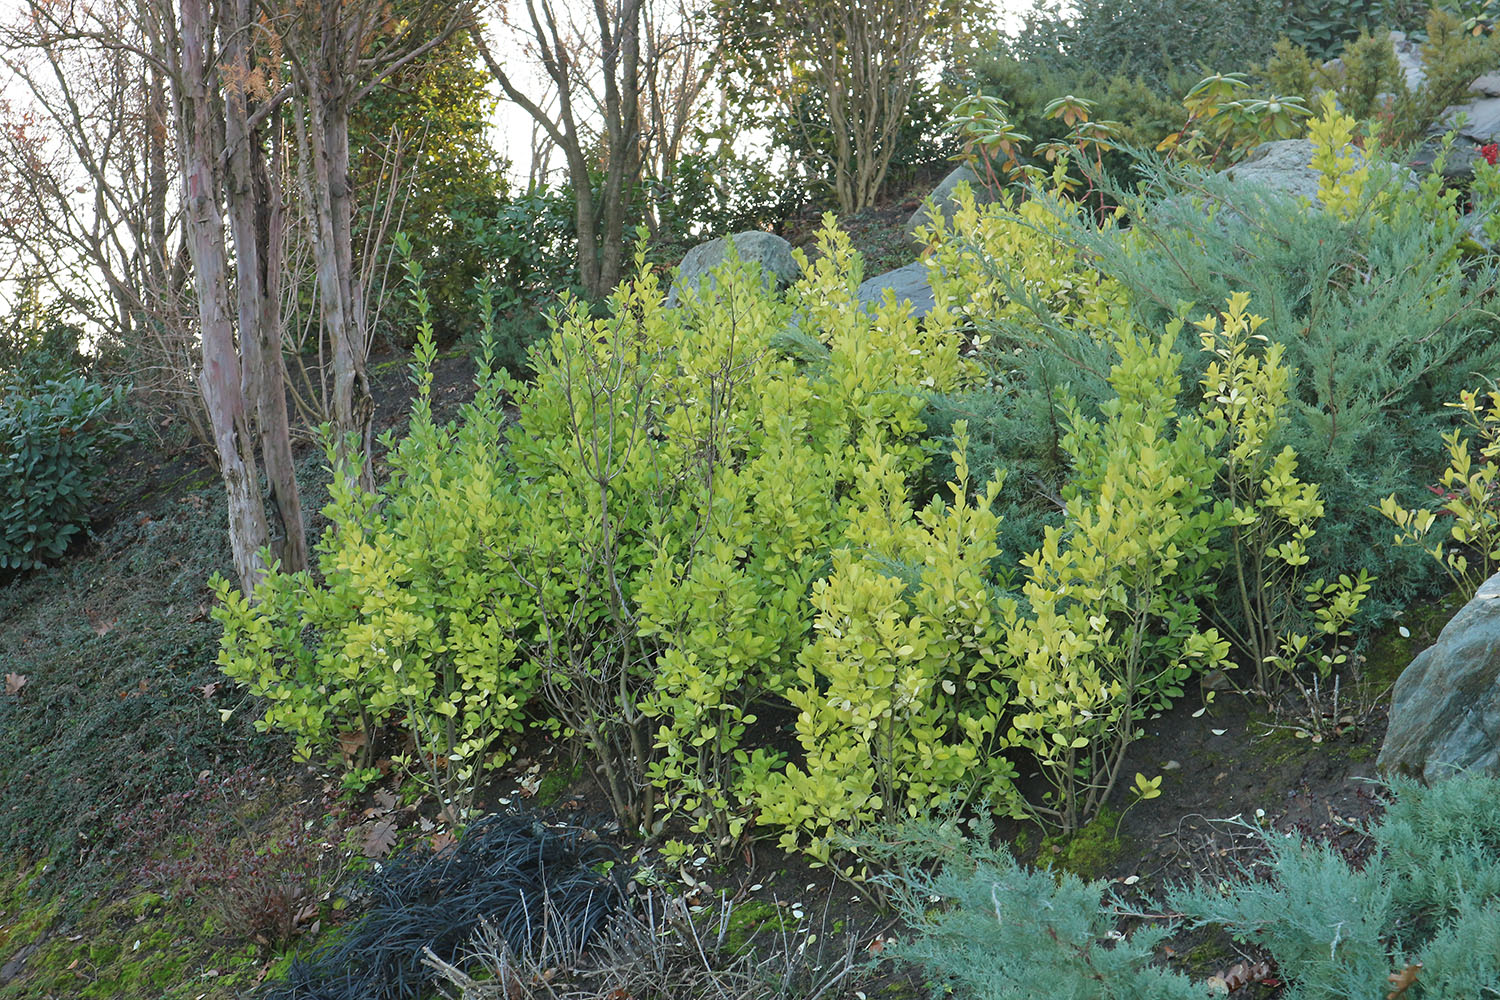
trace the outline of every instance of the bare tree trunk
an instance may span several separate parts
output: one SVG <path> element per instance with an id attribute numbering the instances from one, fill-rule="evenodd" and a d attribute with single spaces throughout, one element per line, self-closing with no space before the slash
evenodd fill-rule
<path id="1" fill-rule="evenodd" d="M 366 370 L 369 331 L 365 322 L 364 295 L 354 268 L 348 136 L 348 94 L 333 92 L 342 88 L 338 74 L 328 74 L 333 79 L 309 79 L 304 86 L 305 119 L 304 138 L 311 169 L 307 183 L 320 320 L 329 345 L 333 374 L 331 405 L 340 458 L 351 458 L 346 449 L 352 435 L 359 455 L 369 456 L 373 434 L 373 407 Z M 363 462 L 361 480 L 366 489 L 374 489 L 370 463 Z"/>
<path id="2" fill-rule="evenodd" d="M 215 174 L 224 148 L 219 131 L 221 125 L 210 102 L 216 83 L 210 79 L 212 26 L 202 0 L 180 0 L 180 82 L 176 99 L 189 251 L 193 259 L 202 346 L 202 368 L 198 380 L 210 418 L 213 438 L 228 499 L 229 531 L 234 564 L 242 589 L 249 594 L 266 570 L 260 554 L 270 537 L 260 496 L 240 374 L 240 363 L 228 301 L 228 261 Z"/>
<path id="3" fill-rule="evenodd" d="M 251 68 L 248 27 L 253 24 L 252 0 L 238 0 L 221 70 L 225 78 L 225 134 L 229 216 L 235 251 L 242 397 L 254 412 L 254 424 L 271 493 L 269 530 L 282 569 L 293 573 L 307 567 L 307 544 L 291 443 L 282 357 L 281 274 L 283 219 L 280 188 L 268 167 L 263 137 L 250 123 Z"/>
<path id="4" fill-rule="evenodd" d="M 597 299 L 612 292 L 623 271 L 626 197 L 640 178 L 642 128 L 640 118 L 640 36 L 643 0 L 621 0 L 613 5 L 605 0 L 594 0 L 592 10 L 602 68 L 605 157 L 603 186 L 596 204 L 588 158 L 588 138 L 580 127 L 576 104 L 589 96 L 589 80 L 574 69 L 585 53 L 575 36 L 576 25 L 560 22 L 549 0 L 524 0 L 528 23 L 516 29 L 536 51 L 559 102 L 555 113 L 521 91 L 491 51 L 481 31 L 471 29 L 478 50 L 505 95 L 525 110 L 564 154 L 574 195 L 578 243 L 577 259 L 579 282 L 588 296 Z"/>
<path id="5" fill-rule="evenodd" d="M 399 28 L 382 0 L 310 0 L 279 6 L 273 21 L 280 31 L 279 41 L 297 82 L 299 155 L 302 159 L 321 325 L 328 344 L 332 371 L 331 408 L 340 456 L 347 458 L 351 437 L 360 456 L 368 457 L 373 447 L 374 407 L 366 369 L 372 333 L 367 308 L 372 276 L 380 270 L 369 263 L 361 270 L 355 257 L 349 121 L 356 102 L 392 73 L 434 49 L 472 20 L 468 0 L 421 0 L 405 10 Z M 360 463 L 362 486 L 373 491 L 373 470 L 368 460 Z M 387 43 L 379 39 L 397 28 Z M 366 246 L 367 256 L 379 247 Z"/>
<path id="6" fill-rule="evenodd" d="M 627 207 L 626 181 L 634 183 L 640 175 L 639 62 L 641 0 L 623 0 L 613 32 L 602 0 L 595 0 L 604 48 L 604 73 L 606 124 L 609 162 L 604 191 L 603 238 L 601 245 L 598 279 L 600 296 L 609 294 L 620 281 L 624 256 L 624 224 Z"/>

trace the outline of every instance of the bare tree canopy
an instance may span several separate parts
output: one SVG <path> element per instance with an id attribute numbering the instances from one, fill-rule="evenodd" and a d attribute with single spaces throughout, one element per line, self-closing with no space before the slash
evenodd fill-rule
<path id="1" fill-rule="evenodd" d="M 23 12 L 0 33 L 0 59 L 31 94 L 34 116 L 12 114 L 0 151 L 6 211 L 0 230 L 31 264 L 72 263 L 71 275 L 97 275 L 110 294 L 112 331 L 129 343 L 137 330 L 149 331 L 166 352 L 197 350 L 194 384 L 228 495 L 231 545 L 241 584 L 248 592 L 264 570 L 266 553 L 291 570 L 306 565 L 305 530 L 292 459 L 283 348 L 289 161 L 296 158 L 309 229 L 321 324 L 331 354 L 333 425 L 338 438 L 368 452 L 373 412 L 365 369 L 370 342 L 367 302 L 371 272 L 356 267 L 348 128 L 353 105 L 388 76 L 440 46 L 471 21 L 469 4 L 447 0 L 174 0 L 26 0 Z M 262 497 L 258 479 L 263 469 L 271 489 Z"/>

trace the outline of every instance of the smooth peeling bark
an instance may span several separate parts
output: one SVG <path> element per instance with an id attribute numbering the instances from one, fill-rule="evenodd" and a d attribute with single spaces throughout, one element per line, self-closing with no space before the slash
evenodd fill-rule
<path id="1" fill-rule="evenodd" d="M 253 21 L 252 0 L 236 0 L 235 30 L 230 33 L 222 69 L 225 80 L 225 112 L 229 219 L 235 252 L 242 400 L 253 409 L 255 429 L 271 494 L 268 534 L 281 569 L 292 572 L 307 568 L 307 543 L 291 445 L 284 370 L 281 363 L 282 337 L 280 266 L 283 234 L 280 195 L 266 161 L 264 138 L 251 126 L 247 83 L 252 75 L 247 41 Z"/>
<path id="2" fill-rule="evenodd" d="M 350 460 L 349 441 L 353 439 L 358 456 L 368 456 L 372 451 L 374 409 L 366 369 L 369 340 L 363 284 L 356 269 L 353 253 L 353 194 L 350 180 L 349 109 L 354 97 L 341 59 L 342 47 L 337 4 L 326 3 L 319 22 L 321 70 L 304 74 L 300 98 L 303 108 L 299 137 L 312 170 L 306 184 L 313 229 L 314 274 L 318 293 L 320 321 L 328 341 L 333 373 L 330 402 L 340 459 Z M 373 491 L 373 473 L 369 461 L 361 461 L 361 485 Z"/>
<path id="3" fill-rule="evenodd" d="M 235 570 L 243 590 L 250 594 L 266 569 L 260 554 L 270 538 L 258 487 L 254 455 L 250 445 L 238 350 L 228 303 L 228 262 L 215 176 L 222 146 L 220 126 L 210 102 L 214 89 L 207 58 L 211 27 L 202 0 L 182 0 L 180 7 L 180 79 L 176 100 L 184 191 L 187 244 L 193 263 L 202 347 L 202 368 L 197 380 L 209 415 L 212 435 L 227 496 L 229 533 Z"/>

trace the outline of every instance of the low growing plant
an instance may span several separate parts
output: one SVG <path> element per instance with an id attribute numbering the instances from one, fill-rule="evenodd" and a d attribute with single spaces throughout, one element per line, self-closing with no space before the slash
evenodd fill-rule
<path id="1" fill-rule="evenodd" d="M 1023 869 L 1004 848 L 991 849 L 992 830 L 981 824 L 972 837 L 961 837 L 956 827 L 930 824 L 902 830 L 885 844 L 868 842 L 862 848 L 898 870 L 885 880 L 915 936 L 888 951 L 921 964 L 955 996 L 1002 1000 L 1035 997 L 1038 983 L 1046 983 L 1049 995 L 1102 1000 L 1188 1000 L 1213 987 L 1157 962 L 1160 946 L 1178 925 L 1219 927 L 1269 952 L 1265 973 L 1289 984 L 1290 995 L 1315 1000 L 1384 995 L 1463 1000 L 1494 996 L 1500 979 L 1500 798 L 1495 780 L 1471 775 L 1426 787 L 1404 778 L 1393 781 L 1394 799 L 1382 820 L 1367 831 L 1375 846 L 1362 868 L 1356 869 L 1330 846 L 1259 828 L 1267 863 L 1226 882 L 1171 887 L 1162 904 L 1129 905 L 1112 895 L 1104 881 L 1087 883 L 1070 873 Z M 930 876 L 916 861 L 939 862 Z"/>
<path id="2" fill-rule="evenodd" d="M 193 789 L 139 805 L 115 818 L 125 852 L 147 858 L 136 865 L 135 878 L 160 892 L 194 900 L 213 919 L 216 929 L 257 946 L 265 955 L 284 948 L 319 917 L 320 896 L 336 885 L 345 862 L 341 843 L 347 822 L 339 805 L 299 802 L 280 813 L 281 792 L 248 768 L 219 777 L 202 774 Z"/>
<path id="3" fill-rule="evenodd" d="M 120 418 L 127 390 L 122 386 L 111 388 L 79 376 L 57 380 L 30 381 L 0 379 L 0 572 L 35 569 L 59 558 L 86 526 L 93 495 L 104 475 L 108 449 L 128 438 L 126 426 Z"/>
<path id="4" fill-rule="evenodd" d="M 1469 598 L 1500 566 L 1500 464 L 1500 390 L 1492 389 L 1485 394 L 1465 389 L 1458 403 L 1447 404 L 1463 412 L 1467 428 L 1456 429 L 1443 437 L 1450 461 L 1434 491 L 1441 501 L 1437 508 L 1407 508 L 1393 494 L 1381 501 L 1380 512 L 1397 526 L 1396 545 L 1418 545 L 1443 567 L 1462 597 Z M 1434 535 L 1447 540 L 1431 541 Z"/>

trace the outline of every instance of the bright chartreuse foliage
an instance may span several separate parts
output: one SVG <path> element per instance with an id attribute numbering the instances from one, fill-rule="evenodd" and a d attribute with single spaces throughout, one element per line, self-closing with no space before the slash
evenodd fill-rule
<path id="1" fill-rule="evenodd" d="M 374 495 L 359 490 L 357 469 L 338 469 L 316 574 L 269 573 L 250 598 L 217 581 L 224 671 L 268 701 L 261 727 L 291 731 L 304 754 L 342 749 L 354 783 L 368 779 L 376 748 L 407 738 L 394 757 L 462 815 L 483 772 L 505 761 L 520 730 L 535 724 L 586 749 L 617 815 L 648 831 L 675 817 L 727 852 L 757 825 L 826 861 L 839 834 L 972 801 L 1073 832 L 1102 809 L 1145 715 L 1168 707 L 1194 675 L 1226 664 L 1231 645 L 1217 627 L 1215 590 L 1235 577 L 1232 559 L 1296 561 L 1317 520 L 1318 489 L 1297 479 L 1297 454 L 1276 444 L 1288 375 L 1278 350 L 1252 361 L 1245 354 L 1259 324 L 1242 295 L 1199 327 L 1212 361 L 1200 402 L 1186 387 L 1178 321 L 1148 335 L 1133 323 L 1123 290 L 1058 241 L 1065 201 L 965 208 L 934 232 L 930 267 L 939 307 L 921 324 L 895 300 L 864 308 L 855 298 L 862 268 L 846 237 L 828 224 L 800 281 L 784 296 L 767 290 L 755 269 L 731 258 L 710 283 L 669 309 L 643 254 L 602 315 L 571 303 L 532 353 L 530 384 L 483 362 L 476 396 L 453 424 L 438 426 L 430 408 L 432 326 L 421 325 L 411 429 L 391 447 L 390 474 Z M 952 473 L 937 491 L 926 486 L 936 454 L 925 419 L 929 400 L 979 392 L 984 369 L 972 360 L 981 312 L 1006 318 L 997 336 L 1044 339 L 1071 328 L 1109 368 L 1094 408 L 1058 387 L 1062 519 L 1023 551 L 1003 550 L 1002 468 L 971 472 L 971 425 L 959 418 L 945 428 Z M 1316 608 L 1286 598 L 1285 578 L 1253 578 L 1260 606 L 1279 608 L 1266 634 L 1319 652 Z M 1045 789 L 1030 799 L 1013 783 L 1021 760 L 1041 765 Z M 794 744 L 766 739 L 764 718 L 788 715 Z M 1361 596 L 1353 582 L 1330 589 L 1350 614 Z M 411 265 L 419 315 L 429 314 L 419 266 Z M 1152 778 L 1136 775 L 1137 795 L 1155 791 Z M 1341 640 L 1346 613 L 1324 637 Z"/>
<path id="2" fill-rule="evenodd" d="M 356 784 L 372 778 L 381 728 L 398 724 L 413 736 L 415 752 L 407 762 L 431 778 L 457 813 L 481 771 L 509 759 L 501 740 L 522 728 L 522 714 L 537 686 L 537 667 L 516 652 L 516 622 L 528 620 L 527 595 L 492 542 L 513 528 L 523 500 L 510 488 L 504 469 L 493 462 L 503 421 L 499 380 L 486 361 L 480 367 L 477 393 L 454 424 L 440 427 L 432 418 L 430 397 L 433 350 L 425 293 L 418 294 L 422 323 L 414 375 L 418 389 L 408 435 L 390 449 L 388 479 L 374 496 L 359 488 L 359 468 L 336 465 L 331 441 L 328 461 L 336 466 L 325 513 L 331 524 L 316 547 L 317 574 L 269 571 L 250 600 L 219 577 L 213 583 L 225 632 L 219 662 L 225 673 L 267 701 L 260 728 L 290 731 L 302 756 L 342 744 L 351 781 Z"/>
<path id="3" fill-rule="evenodd" d="M 1392 494 L 1381 502 L 1380 512 L 1397 526 L 1396 545 L 1418 544 L 1444 568 L 1461 596 L 1468 600 L 1500 565 L 1500 468 L 1495 464 L 1500 455 L 1500 391 L 1492 388 L 1484 394 L 1465 389 L 1457 403 L 1448 404 L 1464 413 L 1466 427 L 1446 434 L 1443 440 L 1450 462 L 1441 475 L 1438 502 L 1435 508 L 1405 508 Z M 1439 524 L 1446 525 L 1447 540 L 1427 544 Z"/>
<path id="4" fill-rule="evenodd" d="M 782 844 L 795 847 L 809 833 L 808 850 L 826 858 L 828 834 L 953 804 L 955 797 L 982 794 L 998 805 L 1013 800 L 1013 767 L 997 752 L 1005 746 L 999 720 L 1010 695 L 1002 674 L 1005 619 L 1014 615 L 1014 601 L 1001 595 L 995 582 L 997 516 L 991 510 L 1002 483 L 993 481 L 975 495 L 960 446 L 950 502 L 937 498 L 919 512 L 913 509 L 906 478 L 891 455 L 874 446 L 865 453 L 854 491 L 855 505 L 844 546 L 834 554 L 832 573 L 812 588 L 813 631 L 786 699 L 800 711 L 795 728 L 806 758 L 767 778 L 761 793 L 762 821 L 787 828 Z"/>

